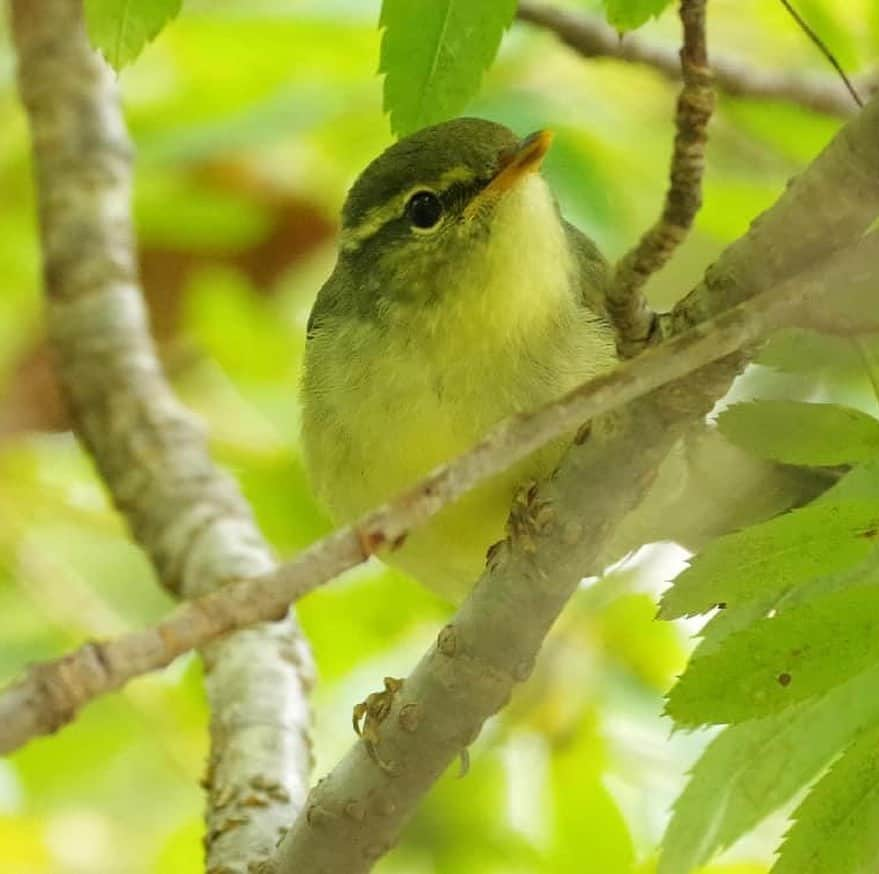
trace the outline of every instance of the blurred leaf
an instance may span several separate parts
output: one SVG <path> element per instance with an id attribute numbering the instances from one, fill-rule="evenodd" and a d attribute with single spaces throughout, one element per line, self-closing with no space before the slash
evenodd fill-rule
<path id="1" fill-rule="evenodd" d="M 863 371 L 863 360 L 856 346 L 849 338 L 827 334 L 823 334 L 803 328 L 788 328 L 774 334 L 760 351 L 756 360 L 762 365 L 790 373 L 813 372 L 830 369 L 852 371 Z"/>
<path id="2" fill-rule="evenodd" d="M 161 175 L 140 173 L 135 204 L 135 213 L 139 236 L 143 244 L 154 247 L 165 246 L 176 250 L 214 254 L 229 249 L 233 250 L 255 245 L 267 233 L 270 219 L 265 208 L 244 196 L 199 183 L 191 177 L 166 173 Z"/>
<path id="3" fill-rule="evenodd" d="M 631 871 L 634 863 L 634 848 L 626 823 L 615 801 L 603 784 L 600 769 L 596 767 L 594 743 L 589 732 L 581 732 L 575 744 L 554 756 L 552 766 L 552 781 L 555 822 L 554 843 L 547 870 L 557 874 L 624 874 Z"/>
<path id="4" fill-rule="evenodd" d="M 295 391 L 295 375 L 291 373 L 290 332 L 278 318 L 272 301 L 257 294 L 241 271 L 220 266 L 208 266 L 195 272 L 185 303 L 184 319 L 189 331 L 202 350 L 213 357 L 225 371 L 236 379 L 271 383 L 279 380 L 291 386 L 291 393 Z"/>
<path id="5" fill-rule="evenodd" d="M 854 742 L 816 785 L 794 813 L 795 823 L 782 845 L 779 858 L 771 874 L 865 874 L 879 869 L 879 729 L 874 729 Z"/>
<path id="6" fill-rule="evenodd" d="M 95 47 L 100 50 L 110 64 L 117 70 L 132 62 L 140 53 L 146 44 L 155 38 L 167 22 L 179 14 L 183 0 L 84 0 L 86 23 L 90 39 Z"/>
<path id="7" fill-rule="evenodd" d="M 493 874 L 534 871 L 537 854 L 523 835 L 512 828 L 506 815 L 508 796 L 507 774 L 499 751 L 489 750 L 472 756 L 470 773 L 462 780 L 457 775 L 457 765 L 452 766 L 435 784 L 407 827 L 408 846 L 401 852 L 392 852 L 376 866 L 376 872 L 392 871 L 401 872 L 486 872 Z"/>
<path id="8" fill-rule="evenodd" d="M 831 691 L 824 697 L 803 702 L 777 715 L 728 727 L 712 741 L 692 770 L 689 784 L 675 803 L 673 817 L 665 834 L 658 874 L 681 874 L 708 860 L 713 853 L 727 847 L 788 800 L 862 730 L 879 719 L 879 669 L 873 668 Z"/>
<path id="9" fill-rule="evenodd" d="M 384 29 L 381 51 L 380 71 L 385 74 L 384 107 L 390 115 L 392 129 L 400 136 L 458 114 L 478 89 L 483 73 L 495 58 L 503 32 L 512 21 L 516 6 L 515 0 L 436 0 L 415 4 L 410 0 L 383 0 L 380 24 Z"/>
<path id="10" fill-rule="evenodd" d="M 718 427 L 728 439 L 759 457 L 795 465 L 835 465 L 866 461 L 879 456 L 879 420 L 856 409 L 832 404 L 803 403 L 780 400 L 760 400 L 735 405 L 723 411 L 718 418 Z"/>
<path id="11" fill-rule="evenodd" d="M 871 586 L 844 590 L 798 605 L 775 616 L 761 619 L 746 629 L 727 637 L 708 655 L 700 655 L 698 648 L 685 672 L 668 696 L 667 711 L 681 726 L 734 723 L 779 712 L 798 702 L 826 691 L 873 665 L 879 658 L 879 638 L 876 634 L 875 618 L 879 609 L 879 589 L 874 578 Z"/>
<path id="12" fill-rule="evenodd" d="M 817 503 L 831 504 L 846 501 L 874 501 L 879 493 L 879 459 L 859 465 L 849 471 L 827 491 L 817 499 Z"/>
<path id="13" fill-rule="evenodd" d="M 828 3 L 823 0 L 796 0 L 792 4 L 798 11 L 803 19 L 845 70 L 851 70 L 857 63 L 857 52 L 851 29 L 847 22 L 841 21 L 838 15 L 837 4 L 833 2 Z M 816 45 L 814 50 L 823 63 L 829 75 L 838 77 L 838 73 L 834 70 Z M 806 43 L 810 43 L 811 39 L 806 33 L 802 33 L 802 40 Z M 799 26 L 792 21 L 790 26 L 795 27 Z"/>
<path id="14" fill-rule="evenodd" d="M 297 609 L 308 639 L 317 655 L 322 679 L 331 682 L 343 677 L 349 671 L 397 645 L 409 635 L 418 622 L 440 623 L 447 618 L 450 606 L 422 586 L 392 569 L 385 569 L 368 575 L 357 574 L 318 589 L 298 605 Z"/>
<path id="15" fill-rule="evenodd" d="M 204 828 L 202 817 L 195 817 L 184 821 L 171 834 L 162 847 L 154 863 L 154 874 L 167 874 L 172 871 L 176 874 L 195 874 L 204 870 L 204 851 L 202 847 Z"/>
<path id="16" fill-rule="evenodd" d="M 755 598 L 774 593 L 782 593 L 797 584 L 853 566 L 866 557 L 875 546 L 875 533 L 879 524 L 879 501 L 829 501 L 820 501 L 741 531 L 716 539 L 692 560 L 691 566 L 681 573 L 662 597 L 660 615 L 667 619 L 703 613 L 719 603 L 735 606 Z"/>
<path id="17" fill-rule="evenodd" d="M 44 825 L 35 818 L 19 816 L 8 816 L 0 815 L 0 845 L 4 867 L 11 874 L 50 874 L 51 856 L 44 838 Z"/>
<path id="18" fill-rule="evenodd" d="M 684 667 L 686 659 L 679 630 L 673 624 L 656 621 L 656 606 L 653 597 L 643 593 L 634 593 L 617 598 L 604 610 L 594 617 L 602 642 L 612 656 L 618 659 L 645 683 L 661 691 L 665 690 Z"/>
<path id="19" fill-rule="evenodd" d="M 608 22 L 619 31 L 625 31 L 638 28 L 650 18 L 658 15 L 670 4 L 672 0 L 604 0 Z"/>

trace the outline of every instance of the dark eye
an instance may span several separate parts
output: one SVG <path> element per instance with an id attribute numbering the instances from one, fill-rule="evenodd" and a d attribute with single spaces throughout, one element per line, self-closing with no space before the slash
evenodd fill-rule
<path id="1" fill-rule="evenodd" d="M 406 213 L 412 225 L 417 228 L 424 229 L 430 229 L 438 223 L 442 214 L 442 204 L 436 195 L 428 191 L 419 191 L 412 195 L 406 205 Z"/>

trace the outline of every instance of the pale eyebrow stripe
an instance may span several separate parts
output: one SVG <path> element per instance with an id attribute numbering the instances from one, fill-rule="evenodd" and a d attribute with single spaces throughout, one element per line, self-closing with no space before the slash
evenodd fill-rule
<path id="1" fill-rule="evenodd" d="M 476 180 L 476 174 L 468 167 L 461 165 L 448 170 L 432 183 L 419 183 L 398 194 L 385 203 L 370 210 L 356 226 L 343 230 L 339 246 L 344 252 L 356 251 L 364 241 L 372 237 L 390 221 L 396 219 L 402 214 L 405 204 L 414 193 L 421 190 L 429 190 L 441 195 L 457 183 L 467 183 Z"/>

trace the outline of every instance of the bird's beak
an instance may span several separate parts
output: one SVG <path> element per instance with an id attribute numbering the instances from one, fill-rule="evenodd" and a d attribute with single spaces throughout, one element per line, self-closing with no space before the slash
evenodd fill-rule
<path id="1" fill-rule="evenodd" d="M 553 134 L 551 130 L 541 130 L 527 136 L 512 150 L 502 155 L 499 162 L 500 169 L 485 189 L 485 193 L 499 194 L 510 189 L 520 180 L 529 174 L 538 170 L 551 145 Z"/>
<path id="2" fill-rule="evenodd" d="M 517 146 L 501 155 L 499 159 L 499 169 L 489 183 L 474 199 L 470 204 L 467 211 L 471 213 L 479 209 L 481 205 L 496 200 L 503 194 L 511 189 L 521 180 L 530 174 L 538 171 L 551 145 L 553 134 L 551 130 L 540 130 L 524 138 Z"/>

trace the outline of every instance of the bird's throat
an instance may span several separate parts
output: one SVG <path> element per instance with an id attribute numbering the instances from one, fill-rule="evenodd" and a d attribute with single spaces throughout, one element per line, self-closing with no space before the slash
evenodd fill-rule
<path id="1" fill-rule="evenodd" d="M 535 174 L 523 178 L 496 206 L 486 235 L 474 235 L 468 244 L 460 246 L 453 264 L 430 280 L 439 287 L 429 297 L 436 305 L 404 305 L 395 313 L 392 305 L 389 314 L 394 324 L 389 326 L 389 333 L 397 334 L 402 328 L 422 346 L 435 344 L 446 353 L 448 363 L 482 354 L 493 355 L 506 347 L 524 342 L 528 336 L 554 330 L 565 310 L 576 307 L 572 284 L 576 280 L 574 260 L 559 212 L 543 179 Z"/>

